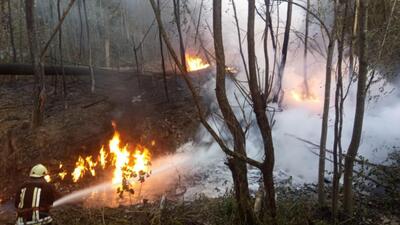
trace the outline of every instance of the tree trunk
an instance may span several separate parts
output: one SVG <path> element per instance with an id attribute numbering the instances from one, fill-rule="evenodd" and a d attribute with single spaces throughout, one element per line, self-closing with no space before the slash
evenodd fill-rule
<path id="1" fill-rule="evenodd" d="M 254 31 L 255 23 L 254 25 L 255 15 L 255 0 L 248 0 L 248 19 L 247 30 L 248 52 L 249 74 L 249 84 L 250 92 L 253 103 L 253 109 L 256 116 L 257 123 L 262 137 L 264 150 L 265 158 L 261 171 L 263 175 L 264 186 L 266 191 L 266 196 L 267 210 L 272 220 L 272 224 L 277 224 L 276 217 L 276 213 L 275 190 L 273 176 L 273 170 L 275 161 L 274 154 L 274 147 L 272 137 L 271 128 L 267 117 L 266 106 L 266 102 L 258 85 L 257 76 Z M 289 26 L 290 28 L 290 21 Z"/>
<path id="2" fill-rule="evenodd" d="M 18 16 L 18 27 L 23 28 L 24 24 L 23 25 L 24 18 L 23 16 L 25 11 L 24 1 L 26 0 L 20 0 L 19 2 L 18 9 L 19 7 L 18 13 L 19 11 L 20 16 Z M 24 49 L 23 45 L 24 43 L 24 34 L 23 36 L 20 32 L 18 35 L 19 54 L 20 62 L 24 62 L 24 51 L 21 49 Z"/>
<path id="3" fill-rule="evenodd" d="M 163 47 L 163 43 L 161 34 L 161 30 L 159 29 L 158 28 L 159 32 L 159 40 L 160 46 L 161 62 L 162 66 L 163 76 L 164 89 L 167 100 L 169 103 L 169 98 L 168 89 L 166 73 L 165 63 Z M 158 10 L 161 12 L 160 5 L 160 1 L 158 0 L 157 1 Z"/>
<path id="4" fill-rule="evenodd" d="M 34 70 L 34 85 L 33 96 L 34 102 L 33 100 L 32 121 L 32 127 L 36 128 L 42 124 L 43 114 L 44 109 L 45 93 L 44 79 L 39 61 L 39 48 L 36 33 L 35 23 L 34 0 L 25 0 L 25 12 L 27 29 L 28 43 L 30 52 L 31 60 Z"/>
<path id="5" fill-rule="evenodd" d="M 90 38 L 90 34 L 88 17 L 86 5 L 86 0 L 83 0 L 84 13 L 86 25 L 86 29 L 88 42 L 89 54 L 89 67 L 91 79 L 91 92 L 94 93 L 95 89 L 95 79 L 93 67 L 92 56 L 92 50 Z"/>
<path id="6" fill-rule="evenodd" d="M 234 143 L 234 151 L 240 153 L 238 154 L 246 155 L 245 146 L 245 136 L 240 124 L 235 115 L 230 105 L 226 95 L 225 76 L 225 61 L 222 32 L 221 10 L 221 1 L 217 0 L 213 0 L 213 23 L 214 45 L 215 50 L 217 67 L 216 82 L 216 95 L 219 107 L 229 130 L 233 137 Z M 235 194 L 238 205 L 238 212 L 241 224 L 255 224 L 255 218 L 251 207 L 247 176 L 247 166 L 245 162 L 232 158 L 228 158 L 228 165 L 232 173 L 234 184 Z"/>
<path id="7" fill-rule="evenodd" d="M 107 38 L 106 37 L 104 44 L 105 53 L 105 57 L 106 67 L 109 68 L 110 68 L 111 65 L 110 60 L 110 40 Z"/>
<path id="8" fill-rule="evenodd" d="M 80 31 L 79 40 L 79 58 L 80 60 L 82 56 L 83 46 L 83 22 L 82 18 L 81 3 L 82 5 L 81 0 L 78 0 L 78 11 L 79 19 L 80 29 L 79 33 Z"/>
<path id="9" fill-rule="evenodd" d="M 328 128 L 329 112 L 330 98 L 331 84 L 332 64 L 333 56 L 335 45 L 336 22 L 335 20 L 332 29 L 329 35 L 328 33 L 329 39 L 326 67 L 325 86 L 324 101 L 322 121 L 320 143 L 319 159 L 318 182 L 318 202 L 321 208 L 325 205 L 325 191 L 324 186 L 325 167 L 326 145 Z M 336 5 L 335 7 L 335 15 L 336 13 Z M 336 20 L 336 14 L 335 17 Z"/>
<path id="10" fill-rule="evenodd" d="M 180 17 L 181 17 L 180 12 L 180 0 L 173 0 L 174 9 L 174 13 L 177 27 L 178 32 L 180 49 L 181 63 L 186 72 L 187 70 L 187 68 L 185 54 L 185 50 L 181 28 L 181 24 Z"/>
<path id="11" fill-rule="evenodd" d="M 284 93 L 282 89 L 282 86 L 283 78 L 287 56 L 289 40 L 291 23 L 292 13 L 292 1 L 294 0 L 288 0 L 287 17 L 285 30 L 283 43 L 282 48 L 282 52 L 281 61 L 278 70 L 278 88 L 274 96 L 273 101 L 279 103 L 279 106 L 283 100 Z"/>
<path id="12" fill-rule="evenodd" d="M 236 7 L 235 0 L 232 0 L 232 4 L 234 15 L 235 23 L 237 31 L 238 38 L 239 50 L 243 64 L 243 65 L 247 79 L 249 78 L 248 66 L 247 65 L 244 54 L 242 46 L 242 41 L 240 27 L 238 18 L 237 13 Z"/>
<path id="13" fill-rule="evenodd" d="M 364 114 L 365 107 L 366 91 L 366 85 L 368 69 L 368 63 L 367 58 L 368 54 L 366 37 L 367 33 L 368 9 L 368 0 L 360 0 L 358 20 L 358 45 L 359 71 L 358 76 L 357 97 L 353 130 L 351 141 L 349 146 L 345 160 L 344 173 L 344 208 L 347 214 L 351 216 L 353 212 L 353 196 L 352 189 L 353 171 L 354 161 L 357 154 L 360 143 L 361 138 Z"/>
<path id="14" fill-rule="evenodd" d="M 58 40 L 59 40 L 58 44 L 60 57 L 60 64 L 62 71 L 62 95 L 65 102 L 66 94 L 66 88 L 65 73 L 63 59 L 62 42 L 62 29 L 60 26 Z M 61 4 L 60 0 L 57 0 L 57 10 L 58 20 L 60 24 L 61 22 Z"/>
<path id="15" fill-rule="evenodd" d="M 271 22 L 270 19 L 270 14 L 269 10 L 270 0 L 264 0 L 265 5 L 266 9 L 266 17 L 264 31 L 264 41 L 263 46 L 264 50 L 265 66 L 265 75 L 264 94 L 265 99 L 266 103 L 268 101 L 267 96 L 269 96 L 270 91 L 270 87 L 272 87 L 272 80 L 269 79 L 269 65 L 268 46 L 268 30 Z"/>
<path id="16" fill-rule="evenodd" d="M 307 66 L 308 68 L 307 61 L 308 46 L 309 20 L 310 1 L 311 0 L 307 0 L 307 6 L 305 22 L 305 28 L 304 47 L 304 54 L 303 73 L 304 93 L 307 97 L 310 95 L 308 81 Z"/>
<path id="17" fill-rule="evenodd" d="M 10 35 L 10 41 L 12 53 L 12 62 L 15 63 L 17 62 L 17 55 L 15 45 L 14 35 L 13 26 L 12 12 L 12 8 L 11 5 L 10 0 L 7 0 L 8 10 L 8 23 Z"/>
<path id="18" fill-rule="evenodd" d="M 345 2 L 344 13 L 342 9 L 339 15 L 343 15 L 341 20 L 342 22 L 342 27 L 339 40 L 338 38 L 338 46 L 337 79 L 336 89 L 335 96 L 335 113 L 334 136 L 333 156 L 334 166 L 333 171 L 332 194 L 332 211 L 333 219 L 336 220 L 337 218 L 339 195 L 339 183 L 341 174 L 342 160 L 341 141 L 343 118 L 343 107 L 344 103 L 343 92 L 343 77 L 342 68 L 344 45 L 345 39 L 345 35 L 347 24 L 348 6 L 348 2 Z M 343 8 L 340 4 L 338 7 Z"/>

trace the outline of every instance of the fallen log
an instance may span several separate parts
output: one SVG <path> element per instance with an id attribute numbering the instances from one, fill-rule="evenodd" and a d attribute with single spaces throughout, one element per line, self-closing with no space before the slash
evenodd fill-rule
<path id="1" fill-rule="evenodd" d="M 32 75 L 34 74 L 33 67 L 32 65 L 28 64 L 0 64 L 0 75 Z M 90 75 L 90 72 L 89 67 L 85 66 L 64 66 L 65 75 L 73 75 L 77 76 Z M 61 75 L 62 73 L 62 69 L 60 66 L 50 65 L 46 65 L 44 69 L 45 69 L 45 74 L 48 75 L 57 75 L 57 74 Z M 94 68 L 95 75 L 99 73 L 104 74 L 114 74 L 119 72 L 117 71 L 105 69 Z"/>

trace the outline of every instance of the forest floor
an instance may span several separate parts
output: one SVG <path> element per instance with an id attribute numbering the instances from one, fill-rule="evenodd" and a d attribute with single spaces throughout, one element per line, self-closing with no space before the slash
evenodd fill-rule
<path id="1" fill-rule="evenodd" d="M 30 169 L 34 164 L 41 163 L 47 165 L 50 171 L 56 171 L 61 161 L 67 169 L 72 169 L 79 155 L 86 155 L 97 153 L 102 145 L 111 138 L 113 131 L 111 121 L 115 121 L 122 138 L 128 143 L 136 143 L 150 146 L 151 142 L 155 141 L 157 147 L 151 150 L 154 157 L 173 152 L 183 143 L 187 142 L 195 133 L 199 125 L 194 108 L 189 95 L 178 79 L 168 77 L 169 101 L 167 101 L 161 75 L 157 74 L 145 74 L 138 77 L 125 72 L 109 76 L 97 75 L 95 93 L 90 93 L 90 82 L 88 77 L 67 77 L 67 90 L 68 94 L 65 101 L 60 93 L 56 96 L 54 88 L 50 85 L 52 77 L 48 81 L 48 94 L 46 100 L 44 122 L 42 126 L 36 129 L 30 129 L 30 120 L 32 104 L 32 80 L 20 76 L 16 82 L 2 82 L 0 90 L 0 131 L 1 160 L 0 203 L 11 201 L 17 188 L 26 179 Z M 71 192 L 88 183 L 76 184 L 65 182 L 61 184 L 55 181 L 56 186 L 62 193 Z M 3 218 L 10 215 L 3 215 L 0 211 L 0 225 Z"/>
<path id="2" fill-rule="evenodd" d="M 56 170 L 61 161 L 68 169 L 73 167 L 78 155 L 88 155 L 97 152 L 102 144 L 112 136 L 113 130 L 110 121 L 115 121 L 124 140 L 128 142 L 149 145 L 154 139 L 157 147 L 151 150 L 154 157 L 173 152 L 181 145 L 193 137 L 199 125 L 195 109 L 189 94 L 180 80 L 170 77 L 168 81 L 170 101 L 167 101 L 161 76 L 156 74 L 147 74 L 139 77 L 124 73 L 117 73 L 112 76 L 97 76 L 95 93 L 90 93 L 90 82 L 88 77 L 67 77 L 68 94 L 65 101 L 60 94 L 55 95 L 49 85 L 43 126 L 34 130 L 30 129 L 30 116 L 32 105 L 31 97 L 32 85 L 31 80 L 23 77 L 16 82 L 2 83 L 0 87 L 0 138 L 1 156 L 0 207 L 0 224 L 13 224 L 15 219 L 12 199 L 17 187 L 27 178 L 30 167 L 38 162 L 49 166 L 50 171 Z M 112 207 L 87 207 L 80 203 L 58 207 L 52 210 L 57 225 L 97 224 L 136 224 L 140 225 L 217 224 L 236 224 L 236 207 L 232 193 L 228 191 L 225 195 L 217 198 L 210 198 L 200 195 L 193 201 L 186 201 L 182 198 L 172 198 L 127 206 Z M 296 188 L 284 182 L 279 182 L 277 189 L 279 224 L 331 224 L 329 213 L 316 207 L 316 195 L 314 186 L 307 186 Z M 387 198 L 380 200 L 373 195 L 356 193 L 357 201 L 357 211 L 356 216 L 341 224 L 378 224 L 399 225 L 399 219 L 394 212 L 398 212 L 399 201 L 389 196 L 394 202 L 389 207 Z M 92 180 L 82 183 L 62 182 L 54 181 L 58 190 L 65 194 L 91 184 Z"/>

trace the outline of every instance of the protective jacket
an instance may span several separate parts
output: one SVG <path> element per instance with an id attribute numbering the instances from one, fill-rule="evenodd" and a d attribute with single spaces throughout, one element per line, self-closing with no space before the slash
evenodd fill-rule
<path id="1" fill-rule="evenodd" d="M 30 178 L 30 180 L 22 185 L 19 189 L 16 194 L 15 201 L 15 206 L 17 209 L 17 220 L 16 225 L 37 225 L 48 224 L 52 222 L 52 218 L 49 213 L 50 208 L 55 200 L 57 194 L 53 185 L 46 182 L 44 178 Z"/>

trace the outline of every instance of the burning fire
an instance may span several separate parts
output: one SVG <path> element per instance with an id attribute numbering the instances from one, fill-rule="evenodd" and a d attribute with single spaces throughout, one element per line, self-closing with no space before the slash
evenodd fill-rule
<path id="1" fill-rule="evenodd" d="M 60 180 L 64 180 L 65 176 L 68 174 L 66 170 L 63 169 L 63 164 L 61 163 L 60 162 L 59 167 L 60 173 L 59 171 L 58 176 L 62 179 Z"/>
<path id="2" fill-rule="evenodd" d="M 308 94 L 308 95 L 305 93 L 298 93 L 297 91 L 293 90 L 292 89 L 291 94 L 292 97 L 295 101 L 300 102 L 309 102 L 318 103 L 320 101 L 319 98 L 312 94 Z"/>
<path id="3" fill-rule="evenodd" d="M 188 54 L 185 55 L 185 56 L 187 64 L 187 68 L 189 72 L 191 72 L 201 70 L 209 67 L 210 65 L 208 63 L 204 62 L 202 58 L 196 56 L 192 56 Z"/>
<path id="4" fill-rule="evenodd" d="M 112 169 L 113 173 L 112 183 L 116 185 L 119 189 L 123 191 L 125 186 L 129 185 L 129 181 L 134 178 L 141 182 L 144 182 L 145 178 L 151 175 L 151 155 L 148 149 L 141 145 L 136 145 L 133 149 L 127 144 L 122 144 L 120 135 L 116 128 L 116 125 L 113 121 L 114 134 L 108 144 L 108 152 L 106 151 L 106 147 L 103 145 L 100 150 L 97 158 L 90 155 L 84 157 L 80 155 L 78 159 L 75 163 L 75 166 L 72 172 L 68 173 L 64 168 L 63 164 L 60 163 L 59 168 L 58 176 L 62 181 L 70 173 L 73 182 L 77 182 L 87 175 L 96 176 L 98 171 L 101 170 Z M 155 146 L 155 141 L 152 141 L 152 146 Z"/>

